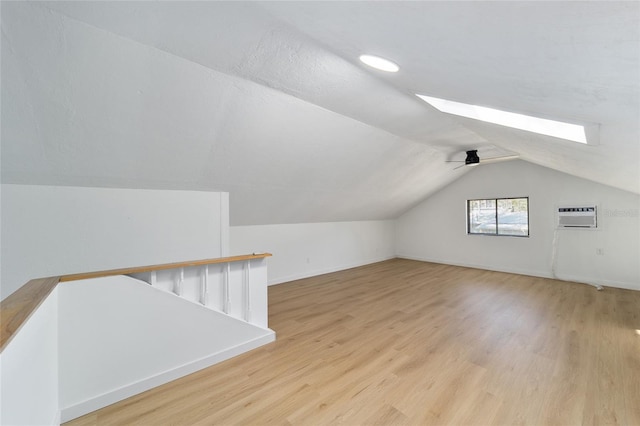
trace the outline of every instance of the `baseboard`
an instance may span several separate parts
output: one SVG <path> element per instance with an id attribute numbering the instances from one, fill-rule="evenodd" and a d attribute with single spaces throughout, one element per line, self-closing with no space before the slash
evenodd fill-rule
<path id="1" fill-rule="evenodd" d="M 640 291 L 640 284 L 634 283 L 623 282 L 612 280 L 605 280 L 599 279 L 595 280 L 588 277 L 584 277 L 568 275 L 554 276 L 549 272 L 543 271 L 526 270 L 517 268 L 508 268 L 457 262 L 453 262 L 446 260 L 437 259 L 398 254 L 397 258 L 450 265 L 478 269 L 510 273 L 529 276 L 554 279 L 596 286 L 603 286 Z"/>
<path id="2" fill-rule="evenodd" d="M 275 332 L 269 329 L 266 329 L 264 335 L 241 344 L 210 355 L 145 379 L 122 387 L 86 400 L 62 409 L 60 415 L 62 422 L 66 422 L 153 388 L 208 367 L 269 343 L 275 341 Z"/>
<path id="3" fill-rule="evenodd" d="M 54 417 L 53 422 L 52 421 L 51 425 L 59 425 L 62 423 L 61 416 L 61 412 L 62 411 L 58 410 Z"/>
<path id="4" fill-rule="evenodd" d="M 311 277 L 330 273 L 367 265 L 384 261 L 396 258 L 395 254 L 394 255 L 386 256 L 353 263 L 345 264 L 337 266 L 306 271 L 302 273 L 293 274 L 282 277 L 271 278 L 267 281 L 269 286 Z"/>
<path id="5" fill-rule="evenodd" d="M 456 266 L 500 272 L 546 278 L 553 278 L 551 274 L 541 271 L 521 269 L 519 268 L 499 267 L 477 264 L 461 262 L 454 262 L 447 260 L 414 256 L 401 254 L 396 257 L 404 259 L 435 263 Z"/>
<path id="6" fill-rule="evenodd" d="M 640 291 L 640 284 L 636 283 L 631 283 L 619 281 L 602 279 L 593 279 L 586 277 L 577 276 L 569 275 L 562 275 L 555 278 L 565 281 L 568 281 L 598 286 L 610 287 L 631 290 Z"/>

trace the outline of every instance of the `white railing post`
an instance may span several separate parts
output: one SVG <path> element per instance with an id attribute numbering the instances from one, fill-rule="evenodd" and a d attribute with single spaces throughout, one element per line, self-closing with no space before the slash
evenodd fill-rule
<path id="1" fill-rule="evenodd" d="M 155 270 L 150 272 L 150 278 L 149 283 L 151 286 L 155 286 L 156 284 L 156 272 Z"/>
<path id="2" fill-rule="evenodd" d="M 208 302 L 208 292 L 209 270 L 209 265 L 205 265 L 203 269 L 204 274 L 204 278 L 202 281 L 201 288 L 200 301 L 202 305 L 206 306 Z"/>
<path id="3" fill-rule="evenodd" d="M 244 290 L 245 298 L 245 321 L 250 323 L 251 319 L 251 298 L 250 275 L 250 260 L 246 260 L 245 276 L 243 282 L 245 286 L 245 292 Z"/>
<path id="4" fill-rule="evenodd" d="M 229 283 L 230 277 L 230 263 L 228 263 L 227 262 L 225 271 L 224 292 L 224 302 L 223 307 L 224 313 L 229 314 L 231 306 L 230 295 Z"/>
<path id="5" fill-rule="evenodd" d="M 179 296 L 181 296 L 182 292 L 182 288 L 184 280 L 184 268 L 180 268 L 179 278 L 176 282 L 176 283 L 174 287 L 174 293 Z"/>

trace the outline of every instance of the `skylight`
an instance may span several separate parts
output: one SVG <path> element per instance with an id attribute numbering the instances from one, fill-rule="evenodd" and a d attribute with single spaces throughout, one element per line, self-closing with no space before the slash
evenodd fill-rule
<path id="1" fill-rule="evenodd" d="M 395 63 L 391 61 L 377 56 L 364 54 L 359 57 L 360 61 L 367 65 L 376 69 L 388 72 L 396 72 L 399 70 L 399 66 Z"/>
<path id="2" fill-rule="evenodd" d="M 417 94 L 417 96 L 437 109 L 443 112 L 491 123 L 536 133 L 586 144 L 587 142 L 584 126 L 572 124 L 520 114 L 503 111 L 495 109 L 441 99 Z"/>

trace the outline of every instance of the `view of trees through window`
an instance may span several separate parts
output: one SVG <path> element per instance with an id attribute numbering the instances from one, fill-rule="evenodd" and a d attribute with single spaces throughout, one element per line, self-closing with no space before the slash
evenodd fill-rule
<path id="1" fill-rule="evenodd" d="M 529 236 L 528 205 L 528 197 L 521 198 L 507 198 L 489 199 L 467 200 L 468 232 L 470 234 L 503 235 L 510 236 Z"/>

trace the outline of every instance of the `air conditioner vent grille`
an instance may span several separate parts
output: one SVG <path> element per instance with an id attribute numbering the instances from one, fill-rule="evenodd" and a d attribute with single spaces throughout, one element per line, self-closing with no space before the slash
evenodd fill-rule
<path id="1" fill-rule="evenodd" d="M 597 210 L 596 206 L 572 206 L 570 207 L 562 207 L 558 208 L 558 226 L 562 228 L 593 228 L 597 227 Z"/>

